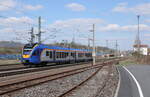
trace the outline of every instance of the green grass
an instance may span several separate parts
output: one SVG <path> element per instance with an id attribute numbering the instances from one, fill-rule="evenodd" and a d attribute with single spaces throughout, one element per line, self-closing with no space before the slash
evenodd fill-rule
<path id="1" fill-rule="evenodd" d="M 0 47 L 0 54 L 20 54 L 21 52 L 21 48 L 8 48 Z"/>
<path id="2" fill-rule="evenodd" d="M 134 64 L 138 64 L 138 63 L 131 59 L 126 59 L 128 60 L 121 61 L 120 60 L 119 65 L 124 66 Z"/>

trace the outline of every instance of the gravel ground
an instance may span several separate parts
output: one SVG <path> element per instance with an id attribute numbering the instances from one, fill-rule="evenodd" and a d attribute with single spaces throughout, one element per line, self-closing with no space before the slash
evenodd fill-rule
<path id="1" fill-rule="evenodd" d="M 69 89 L 78 84 L 89 76 L 98 69 L 91 69 L 93 70 L 89 70 L 76 75 L 70 76 L 56 80 L 39 85 L 29 88 L 23 89 L 19 91 L 11 93 L 7 95 L 3 95 L 2 97 L 56 97 L 58 96 Z M 83 85 L 76 90 L 74 91 L 69 95 L 66 96 L 69 97 L 95 97 L 95 93 L 96 94 L 97 94 L 99 89 L 102 87 L 104 82 L 107 77 L 109 69 L 109 68 L 110 67 L 106 66 L 101 70 L 91 79 Z M 113 72 L 112 70 L 111 76 L 106 85 L 106 86 L 102 92 L 97 96 L 96 97 L 113 97 L 112 94 L 113 96 L 117 83 L 118 76 L 117 75 L 116 70 L 113 66 Z"/>
<path id="2" fill-rule="evenodd" d="M 114 97 L 114 93 L 115 94 L 119 79 L 119 77 L 118 73 L 115 66 L 114 68 L 113 66 L 112 71 L 110 74 L 110 76 L 106 83 L 106 86 L 104 88 L 96 97 Z"/>
<path id="3" fill-rule="evenodd" d="M 29 88 L 23 89 L 19 91 L 15 92 L 12 93 L 7 95 L 3 95 L 2 97 L 56 97 L 64 92 L 69 89 L 76 85 L 84 80 L 94 72 L 97 70 L 95 69 L 91 69 L 93 70 L 90 70 L 77 74 L 73 76 L 70 76 L 56 80 L 49 82 L 39 85 Z"/>
<path id="4" fill-rule="evenodd" d="M 106 79 L 109 72 L 109 70 L 108 72 L 109 68 L 110 67 L 106 66 L 101 70 L 91 79 L 82 86 L 78 88 L 78 89 L 74 91 L 70 94 L 65 97 L 95 97 L 95 93 L 96 95 L 98 91 L 98 89 L 102 88 L 104 81 L 105 83 L 105 79 Z"/>

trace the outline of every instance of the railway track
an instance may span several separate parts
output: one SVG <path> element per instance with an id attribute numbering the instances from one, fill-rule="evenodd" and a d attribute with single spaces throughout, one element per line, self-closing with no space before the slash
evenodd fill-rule
<path id="1" fill-rule="evenodd" d="M 69 95 L 75 90 L 76 90 L 83 85 L 85 84 L 83 83 L 85 83 L 91 79 L 101 70 L 104 65 L 103 65 L 99 67 L 96 71 L 83 81 L 69 90 L 58 96 L 59 97 L 67 97 L 67 95 Z M 105 86 L 108 81 L 106 80 L 108 80 L 110 76 L 111 70 L 109 70 L 109 72 L 106 78 L 105 79 L 105 80 L 102 87 L 99 89 L 98 90 L 97 94 L 96 94 L 92 97 L 99 97 L 98 94 L 103 90 Z M 111 64 L 108 64 L 112 66 L 112 62 Z"/>
<path id="2" fill-rule="evenodd" d="M 23 64 L 19 63 L 14 63 L 16 64 L 1 64 L 0 67 L 0 71 L 7 71 L 14 70 L 25 69 L 29 67 L 25 67 Z M 108 59 L 97 59 L 97 62 L 102 62 L 114 59 L 115 58 L 112 58 Z M 50 65 L 52 65 L 51 63 Z M 30 68 L 31 68 L 31 67 L 30 66 Z"/>
<path id="3" fill-rule="evenodd" d="M 1 95 L 15 91 L 25 88 L 37 85 L 45 82 L 54 80 L 69 76 L 83 72 L 91 69 L 98 68 L 100 68 L 97 70 L 99 70 L 105 65 L 103 64 L 107 65 L 105 64 L 110 64 L 110 62 L 108 63 L 100 64 L 92 66 L 88 66 L 80 68 L 69 70 L 68 70 L 61 72 L 53 74 L 43 74 L 39 75 L 39 74 L 35 76 L 34 74 L 33 76 L 31 75 L 30 77 L 26 76 L 20 77 L 14 79 L 8 80 L 4 80 L 0 82 L 0 95 Z"/>
<path id="4" fill-rule="evenodd" d="M 9 66 L 20 65 L 20 63 L 14 63 L 12 64 L 1 64 L 0 67 L 3 66 Z"/>
<path id="5" fill-rule="evenodd" d="M 4 64 L 2 65 L 1 63 L 0 67 L 0 71 L 5 71 L 16 70 L 28 68 L 26 67 L 20 63 L 15 63 L 17 64 Z"/>
<path id="6" fill-rule="evenodd" d="M 52 69 L 65 67 L 69 66 L 80 65 L 90 63 L 88 62 L 83 62 L 81 63 L 67 64 L 58 65 L 54 65 L 53 63 L 53 65 L 49 65 L 44 67 L 40 67 L 36 68 L 37 67 L 33 68 L 29 68 L 27 67 L 17 68 L 9 69 L 8 71 L 7 68 L 5 72 L 5 70 L 0 71 L 0 77 L 3 77 L 15 75 L 27 73 L 34 72 L 42 71 Z"/>
<path id="7" fill-rule="evenodd" d="M 5 71 L 19 70 L 22 69 L 27 69 L 29 67 L 25 67 L 23 64 L 19 63 L 15 63 L 17 64 L 6 64 L 0 65 L 0 72 Z M 112 60 L 112 58 L 110 59 L 98 59 L 97 62 L 102 62 L 110 60 Z M 49 64 L 48 66 L 53 66 L 53 64 Z M 65 65 L 66 65 L 66 64 L 65 63 Z M 30 68 L 31 68 L 31 67 L 30 66 Z M 32 68 L 33 68 L 33 67 L 32 66 Z"/>
<path id="8" fill-rule="evenodd" d="M 78 87 L 83 85 L 84 83 L 90 79 L 96 74 L 97 74 L 98 71 L 101 70 L 102 67 L 109 64 L 113 64 L 117 62 L 115 61 L 119 61 L 117 60 L 113 61 L 115 60 L 109 60 L 109 61 L 99 64 L 92 66 L 81 67 L 79 68 L 69 70 L 61 71 L 57 70 L 59 71 L 56 73 L 50 73 L 48 72 L 44 74 L 38 73 L 36 71 L 34 75 L 32 71 L 32 74 L 28 73 L 23 76 L 19 76 L 14 78 L 11 76 L 9 76 L 13 78 L 9 79 L 5 79 L 1 81 L 0 82 L 0 95 L 2 95 L 16 91 L 22 89 L 30 87 L 41 84 L 46 82 L 55 80 L 69 76 L 70 76 L 84 72 L 91 69 L 97 69 L 94 73 L 85 80 L 84 81 L 80 83 L 76 86 L 69 90 L 59 96 L 59 97 L 63 97 L 63 96 L 67 95 Z M 104 87 L 105 85 L 107 83 L 104 83 Z"/>
<path id="9" fill-rule="evenodd" d="M 44 67 L 37 67 L 39 68 L 35 67 L 34 68 L 32 67 L 33 68 L 24 67 L 10 68 L 6 68 L 1 70 L 0 68 L 0 77 L 3 77 L 15 75 L 27 73 L 34 72 L 42 71 L 51 69 L 60 68 L 64 67 L 78 65 L 87 64 L 90 62 L 83 62 L 81 63 L 67 64 L 55 65 L 57 64 L 50 64 Z M 102 63 L 106 61 L 109 61 L 111 59 L 107 59 L 109 60 L 99 61 L 97 62 L 102 62 Z"/>
<path id="10" fill-rule="evenodd" d="M 112 72 L 112 68 L 111 70 L 112 66 L 111 64 L 111 66 L 109 69 L 109 71 L 106 78 L 105 77 L 105 81 L 103 83 L 102 87 L 98 89 L 97 93 L 92 97 L 102 97 L 100 95 L 106 86 L 110 78 Z"/>

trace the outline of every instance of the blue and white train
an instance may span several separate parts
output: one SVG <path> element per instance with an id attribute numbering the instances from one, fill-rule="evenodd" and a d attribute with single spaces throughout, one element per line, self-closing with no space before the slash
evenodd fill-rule
<path id="1" fill-rule="evenodd" d="M 38 44 L 37 43 L 33 44 L 26 44 L 22 50 L 22 55 L 21 62 L 25 65 L 46 65 L 48 63 L 58 63 L 56 64 L 65 63 L 71 63 L 87 61 L 92 61 L 92 52 L 91 50 L 83 49 L 66 48 L 57 46 L 50 46 L 42 44 Z"/>

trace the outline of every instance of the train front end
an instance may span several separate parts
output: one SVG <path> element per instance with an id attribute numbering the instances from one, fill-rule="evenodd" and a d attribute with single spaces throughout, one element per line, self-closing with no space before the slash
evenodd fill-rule
<path id="1" fill-rule="evenodd" d="M 40 63 L 40 61 L 39 57 L 40 57 L 38 53 L 38 49 L 37 48 L 38 44 L 27 44 L 23 47 L 22 51 L 22 55 L 21 62 L 25 65 L 32 65 Z"/>

